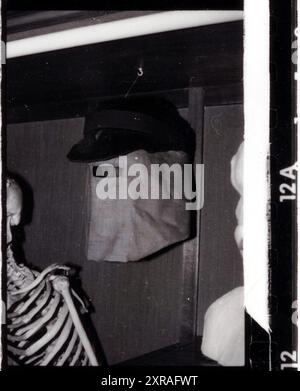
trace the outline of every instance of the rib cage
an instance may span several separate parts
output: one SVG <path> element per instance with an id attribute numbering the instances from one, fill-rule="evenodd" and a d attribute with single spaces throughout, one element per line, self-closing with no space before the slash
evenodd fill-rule
<path id="1" fill-rule="evenodd" d="M 16 264 L 10 251 L 8 258 L 8 284 L 7 339 L 9 363 L 16 365 L 55 366 L 79 366 L 98 365 L 97 361 L 74 304 L 72 296 L 83 302 L 70 290 L 68 277 L 56 274 L 61 270 L 66 271 L 70 269 L 64 266 L 52 265 L 41 273 L 31 270 L 25 266 Z"/>

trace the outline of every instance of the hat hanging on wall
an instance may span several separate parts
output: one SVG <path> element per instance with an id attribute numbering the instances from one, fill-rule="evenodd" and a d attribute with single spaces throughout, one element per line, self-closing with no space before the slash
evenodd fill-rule
<path id="1" fill-rule="evenodd" d="M 97 112 L 87 115 L 85 125 L 83 139 L 73 146 L 68 155 L 69 160 L 76 162 L 85 162 L 89 168 L 89 181 L 87 202 L 88 208 L 86 229 L 87 235 L 87 244 L 86 255 L 88 260 L 119 262 L 137 261 L 149 256 L 164 248 L 187 239 L 191 236 L 191 213 L 187 210 L 185 197 L 175 198 L 175 184 L 170 184 L 170 197 L 165 199 L 161 196 L 157 198 L 149 197 L 149 188 L 147 197 L 122 197 L 118 194 L 120 171 L 118 156 L 126 156 L 128 168 L 138 163 L 145 168 L 136 179 L 130 175 L 127 179 L 128 186 L 136 185 L 140 190 L 151 182 L 151 188 L 166 188 L 169 184 L 168 177 L 164 179 L 160 176 L 153 178 L 150 171 L 153 165 L 169 166 L 178 165 L 183 170 L 184 164 L 190 163 L 193 157 L 195 137 L 194 132 L 186 121 L 181 117 L 173 105 L 160 99 L 144 99 L 134 100 L 130 98 L 103 106 Z M 115 174 L 98 177 L 95 170 L 104 163 L 115 167 Z M 116 197 L 98 197 L 98 186 L 116 191 Z M 193 177 L 187 179 L 192 187 Z"/>
<path id="2" fill-rule="evenodd" d="M 67 156 L 71 161 L 78 162 L 90 162 L 102 160 L 106 160 L 138 150 L 144 150 L 150 153 L 168 151 L 183 151 L 187 153 L 192 157 L 194 151 L 195 137 L 194 132 L 189 125 L 178 113 L 175 107 L 170 103 L 162 99 L 152 98 L 128 98 L 104 105 L 96 111 L 86 116 L 83 139 L 81 140 L 72 147 Z"/>

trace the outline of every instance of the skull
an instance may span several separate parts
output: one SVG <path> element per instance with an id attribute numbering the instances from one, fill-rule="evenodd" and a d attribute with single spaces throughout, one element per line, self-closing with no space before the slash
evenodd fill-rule
<path id="1" fill-rule="evenodd" d="M 22 207 L 22 193 L 20 188 L 16 182 L 12 179 L 7 179 L 7 185 L 6 183 L 7 193 L 7 244 L 11 244 L 12 238 L 11 227 L 19 224 L 20 223 Z"/>

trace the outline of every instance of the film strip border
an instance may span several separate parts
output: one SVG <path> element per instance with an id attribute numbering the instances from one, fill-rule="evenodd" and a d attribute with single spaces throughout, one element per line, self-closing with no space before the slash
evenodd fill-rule
<path id="1" fill-rule="evenodd" d="M 271 334 L 267 334 L 250 316 L 246 315 L 246 363 L 246 367 L 253 369 L 279 371 L 297 371 L 298 367 L 297 334 L 297 324 L 298 320 L 297 309 L 297 193 L 297 129 L 298 125 L 297 112 L 297 41 L 298 37 L 297 20 L 297 0 L 289 2 L 270 0 L 270 91 L 271 95 L 270 104 L 270 175 L 271 193 L 270 214 L 271 218 L 270 237 L 269 270 L 270 291 L 269 301 Z"/>
<path id="2" fill-rule="evenodd" d="M 270 286 L 271 294 L 270 298 L 271 318 L 271 338 L 272 370 L 297 370 L 298 365 L 297 342 L 297 249 L 296 224 L 297 206 L 296 202 L 297 186 L 297 141 L 296 98 L 297 90 L 296 86 L 297 44 L 297 2 L 294 0 L 290 2 L 270 1 L 270 8 L 271 15 L 270 24 L 271 29 L 270 36 L 271 41 L 270 50 L 271 97 L 270 112 L 270 157 L 271 179 L 271 221 Z"/>

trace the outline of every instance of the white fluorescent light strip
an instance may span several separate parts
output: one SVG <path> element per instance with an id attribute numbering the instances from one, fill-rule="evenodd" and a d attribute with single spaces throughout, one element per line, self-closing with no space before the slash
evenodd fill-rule
<path id="1" fill-rule="evenodd" d="M 270 331 L 269 318 L 268 297 L 269 293 L 268 274 L 269 263 L 268 256 L 269 237 L 268 208 L 270 196 L 268 164 L 269 148 L 269 112 L 270 108 L 269 41 L 269 0 L 245 0 L 245 52 L 244 56 L 245 132 L 244 179 L 244 238 L 243 247 L 244 269 L 245 299 L 245 305 L 248 313 L 260 326 L 268 332 Z"/>
<path id="2" fill-rule="evenodd" d="M 202 26 L 237 21 L 243 19 L 243 11 L 169 11 L 109 22 L 66 30 L 7 42 L 7 59 L 40 53 L 99 43 L 128 38 L 152 34 L 177 30 Z"/>

